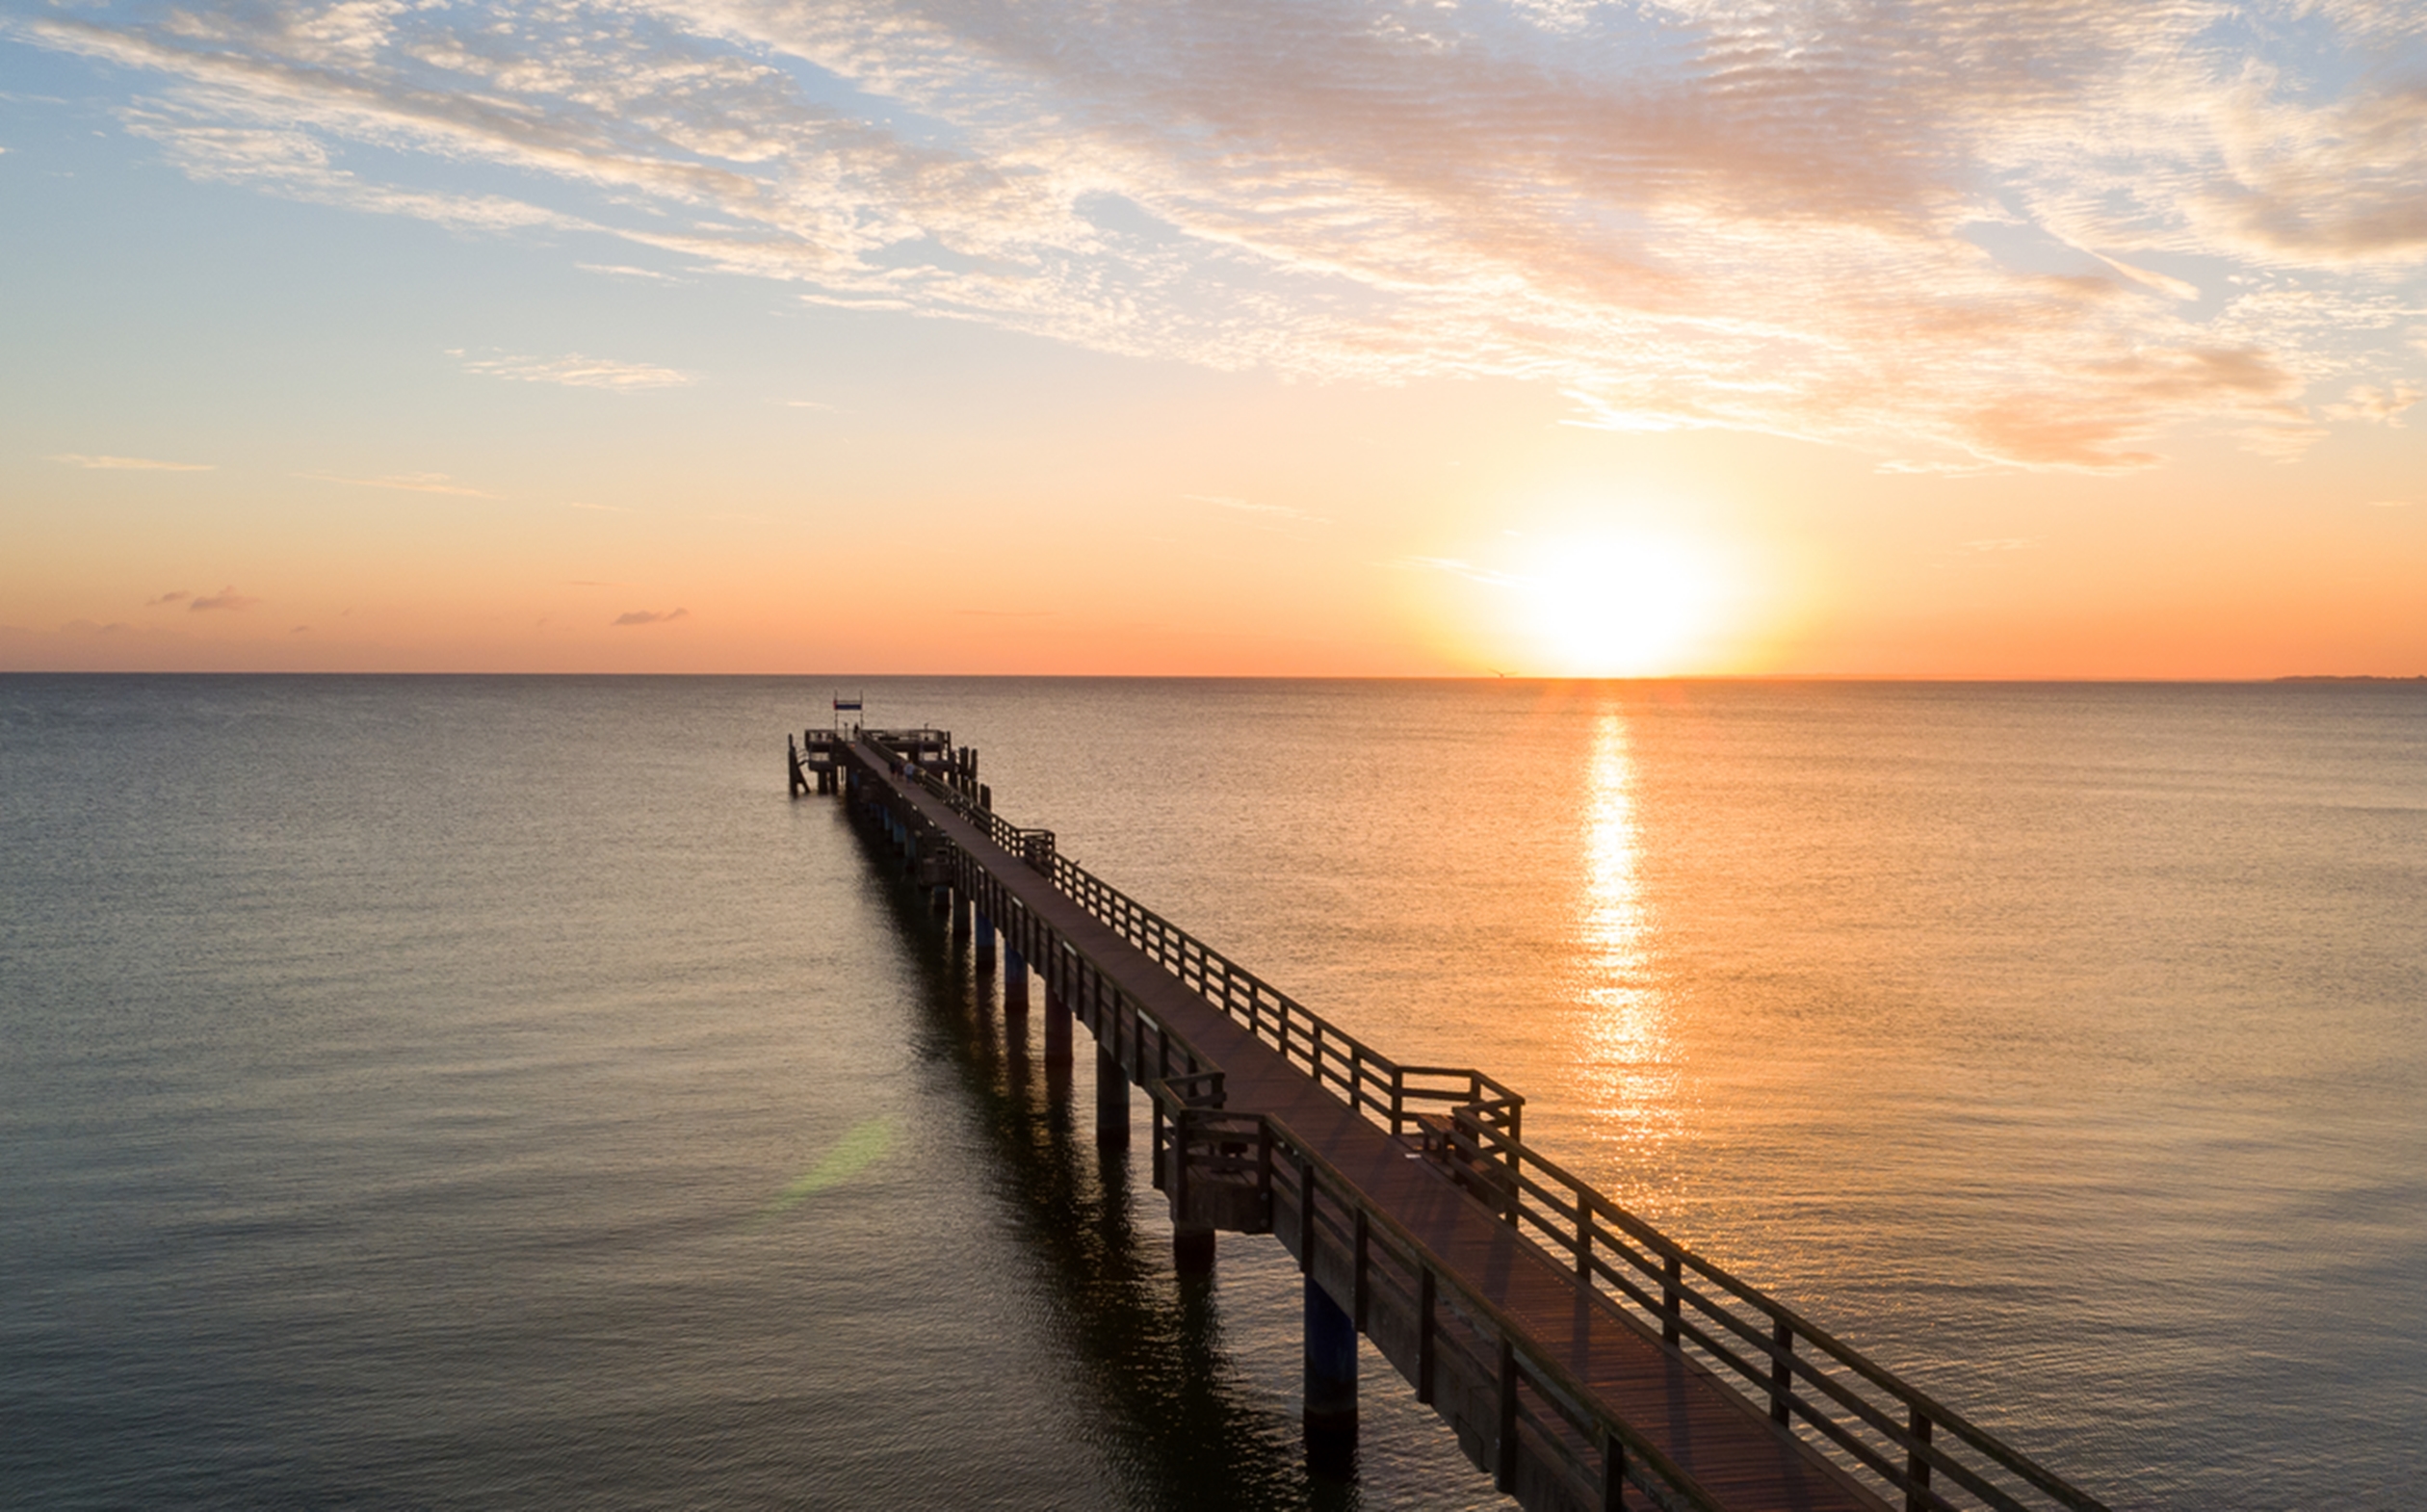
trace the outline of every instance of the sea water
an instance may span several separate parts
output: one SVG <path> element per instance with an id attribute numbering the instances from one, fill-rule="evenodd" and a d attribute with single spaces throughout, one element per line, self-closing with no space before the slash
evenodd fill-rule
<path id="1" fill-rule="evenodd" d="M 2427 691 L 2406 686 L 1340 683 L 1051 680 L 16 677 L 0 678 L 0 1503 L 34 1506 L 1493 1506 L 1499 1499 L 1398 1378 L 1369 1352 L 1356 1479 L 1310 1478 L 1297 1447 L 1296 1270 L 1271 1240 L 1226 1236 L 1211 1287 L 1178 1282 L 1141 1152 L 1106 1161 L 1031 1045 L 1004 1044 L 990 986 L 827 799 L 786 795 L 783 733 L 828 720 L 832 692 L 865 692 L 872 724 L 939 723 L 978 747 L 1000 810 L 1392 1056 L 1484 1067 L 1528 1094 L 1527 1136 L 1631 1206 L 2119 1507 L 2405 1506 L 2427 1475 Z"/>

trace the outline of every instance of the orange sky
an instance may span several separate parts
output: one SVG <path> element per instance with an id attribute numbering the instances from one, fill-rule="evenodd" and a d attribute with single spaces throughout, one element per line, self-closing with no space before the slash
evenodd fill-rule
<path id="1" fill-rule="evenodd" d="M 2338 2 L 2288 30 L 2266 7 L 2132 13 L 1951 3 L 1892 48 L 1865 7 L 1651 7 L 1139 6 L 1118 29 L 1090 7 L 666 5 L 571 9 L 498 30 L 472 5 L 433 12 L 360 0 L 155 13 L 103 4 L 0 26 L 14 89 L 0 103 L 7 342 L 0 344 L 0 667 L 1335 674 L 1733 674 L 2191 678 L 2427 672 L 2427 450 L 2410 420 L 2427 369 L 2427 98 L 2399 85 L 2427 50 L 2404 7 Z"/>

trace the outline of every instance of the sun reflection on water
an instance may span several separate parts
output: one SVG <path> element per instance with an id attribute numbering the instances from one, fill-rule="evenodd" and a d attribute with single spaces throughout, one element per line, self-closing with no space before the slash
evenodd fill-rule
<path id="1" fill-rule="evenodd" d="M 1597 1136 L 1612 1143 L 1622 1163 L 1618 1186 L 1636 1196 L 1658 1180 L 1656 1156 L 1684 1131 L 1680 1056 L 1668 1001 L 1657 982 L 1651 950 L 1654 925 L 1641 877 L 1636 778 L 1624 713 L 1611 709 L 1597 720 L 1584 795 L 1583 887 L 1579 916 L 1578 996 L 1584 1010 L 1582 1087 Z"/>

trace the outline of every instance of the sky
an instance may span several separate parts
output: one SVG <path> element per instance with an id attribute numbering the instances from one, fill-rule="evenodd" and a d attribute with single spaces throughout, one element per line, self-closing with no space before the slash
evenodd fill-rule
<path id="1" fill-rule="evenodd" d="M 2427 671 L 2427 8 L 2413 0 L 2246 4 L 1945 0 L 562 0 L 514 6 L 454 0 L 0 1 L 0 668 L 2230 678 Z"/>

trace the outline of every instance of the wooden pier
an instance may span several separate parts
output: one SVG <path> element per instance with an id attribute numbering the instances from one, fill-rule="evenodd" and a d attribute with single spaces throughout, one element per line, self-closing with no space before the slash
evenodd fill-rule
<path id="1" fill-rule="evenodd" d="M 1098 1140 L 1127 1143 L 1133 1085 L 1150 1105 L 1153 1180 L 1170 1202 L 1176 1264 L 1185 1272 L 1214 1264 L 1215 1233 L 1270 1234 L 1297 1260 L 1305 1279 L 1309 1452 L 1354 1436 L 1360 1332 L 1449 1425 L 1468 1455 L 1527 1509 L 1695 1508 L 1708 1512 L 2101 1508 L 2102 1504 L 1789 1309 L 1674 1241 L 1525 1142 L 1522 1097 L 1479 1069 L 1401 1064 L 1331 1024 L 1059 854 L 1052 831 L 1017 827 L 995 813 L 971 752 L 941 730 L 807 732 L 787 753 L 792 792 L 839 793 L 884 834 L 985 967 L 1000 936 L 1005 1014 L 1027 1012 L 1031 973 L 1043 989 L 1047 1062 L 1069 1065 L 1075 1021 L 1095 1037 Z"/>

